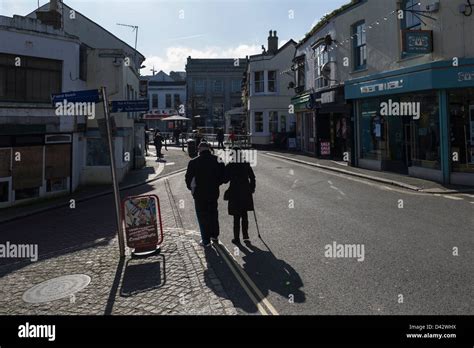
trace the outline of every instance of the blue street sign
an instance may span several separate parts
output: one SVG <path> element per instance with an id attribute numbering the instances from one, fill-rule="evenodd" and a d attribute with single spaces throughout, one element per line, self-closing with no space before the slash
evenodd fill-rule
<path id="1" fill-rule="evenodd" d="M 136 100 L 116 101 L 112 101 L 112 108 L 111 112 L 131 112 L 148 111 L 149 109 L 149 100 L 147 99 L 143 99 L 141 100 Z"/>
<path id="2" fill-rule="evenodd" d="M 101 101 L 100 91 L 97 89 L 92 90 L 74 91 L 57 94 L 53 94 L 51 95 L 53 106 L 57 103 L 63 103 L 65 99 L 67 103 L 85 102 L 96 103 Z"/>

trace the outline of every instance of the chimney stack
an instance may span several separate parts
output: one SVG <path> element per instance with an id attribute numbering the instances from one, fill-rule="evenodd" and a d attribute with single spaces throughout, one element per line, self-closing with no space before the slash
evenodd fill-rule
<path id="1" fill-rule="evenodd" d="M 37 20 L 38 18 L 43 24 L 52 26 L 56 29 L 61 29 L 62 27 L 62 17 L 60 12 L 59 11 L 59 0 L 50 0 L 49 7 L 49 11 L 36 11 Z"/>
<path id="2" fill-rule="evenodd" d="M 273 33 L 270 29 L 269 33 L 268 42 L 268 53 L 271 54 L 276 54 L 276 53 L 278 50 L 278 42 L 277 31 L 273 31 Z"/>

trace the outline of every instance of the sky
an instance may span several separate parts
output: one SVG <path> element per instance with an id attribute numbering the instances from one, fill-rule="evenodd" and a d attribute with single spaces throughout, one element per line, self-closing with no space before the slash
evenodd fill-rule
<path id="1" fill-rule="evenodd" d="M 153 66 L 156 71 L 184 71 L 187 57 L 200 58 L 242 58 L 248 55 L 261 53 L 261 45 L 267 46 L 268 30 L 277 30 L 280 46 L 291 39 L 298 41 L 326 14 L 348 2 L 348 0 L 66 0 L 66 4 L 99 24 L 133 47 L 135 43 L 135 33 L 132 28 L 118 26 L 117 23 L 139 25 L 137 49 L 146 57 L 141 75 L 151 75 Z M 26 15 L 48 0 L 0 0 L 0 15 L 11 16 L 15 14 Z"/>

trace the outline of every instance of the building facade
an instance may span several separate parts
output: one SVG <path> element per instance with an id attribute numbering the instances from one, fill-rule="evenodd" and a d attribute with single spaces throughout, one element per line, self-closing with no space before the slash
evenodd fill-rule
<path id="1" fill-rule="evenodd" d="M 17 16 L 11 17 L 0 16 L 0 208 L 30 200 L 73 191 L 78 187 L 83 163 L 82 155 L 84 147 L 83 139 L 86 128 L 86 117 L 76 115 L 58 116 L 51 104 L 51 94 L 67 90 L 81 90 L 86 88 L 86 82 L 81 77 L 80 52 L 81 44 L 78 38 L 43 24 L 39 20 Z M 78 79 L 70 79 L 75 75 Z"/>
<path id="2" fill-rule="evenodd" d="M 27 17 L 40 19 L 43 23 L 58 27 L 65 33 L 76 37 L 81 41 L 82 71 L 86 72 L 83 76 L 85 83 L 85 89 L 97 89 L 103 86 L 106 87 L 109 101 L 120 100 L 134 100 L 139 99 L 139 70 L 145 57 L 133 48 L 102 27 L 74 9 L 63 3 L 56 0 L 52 0 L 27 16 Z M 84 138 L 83 166 L 81 172 L 80 183 L 84 185 L 90 184 L 111 183 L 111 176 L 106 141 L 101 135 L 98 121 L 104 118 L 102 104 L 97 104 L 95 119 L 87 119 L 87 127 Z M 142 163 L 144 149 L 142 145 L 144 137 L 141 124 L 136 125 L 139 117 L 138 113 L 125 113 L 112 113 L 114 118 L 117 131 L 114 142 L 117 170 L 117 177 L 121 181 L 128 171 L 132 169 L 137 162 L 135 156 L 142 158 Z M 63 89 L 65 93 L 71 90 Z M 72 74 L 71 79 L 77 78 Z"/>
<path id="3" fill-rule="evenodd" d="M 187 117 L 192 119 L 192 124 L 193 128 L 200 127 L 206 127 L 210 129 L 220 128 L 224 128 L 225 124 L 224 114 L 228 111 L 242 106 L 241 91 L 242 79 L 247 69 L 247 58 L 225 59 L 195 59 L 188 57 L 186 68 L 186 88 L 187 102 L 186 113 Z"/>
<path id="4" fill-rule="evenodd" d="M 169 75 L 161 71 L 152 76 L 144 76 L 140 78 L 147 81 L 148 87 L 149 112 L 142 117 L 149 129 L 158 129 L 161 131 L 172 131 L 175 124 L 174 122 L 167 123 L 162 121 L 164 118 L 175 115 L 185 114 L 186 100 L 186 76 L 184 72 L 171 72 Z"/>
<path id="5" fill-rule="evenodd" d="M 474 185 L 473 92 L 474 78 L 474 54 L 473 37 L 466 34 L 474 31 L 474 17 L 470 13 L 470 5 L 461 8 L 456 2 L 445 0 L 361 0 L 352 2 L 327 17 L 318 27 L 322 37 L 330 35 L 326 41 L 331 66 L 320 70 L 323 76 L 337 71 L 336 79 L 343 82 L 345 99 L 348 104 L 352 104 L 353 148 L 351 155 L 354 165 L 369 169 L 396 172 L 449 184 Z M 306 106 L 313 106 L 318 94 Z"/>
<path id="6" fill-rule="evenodd" d="M 296 43 L 292 39 L 278 49 L 278 39 L 276 31 L 270 31 L 268 41 L 268 49 L 262 54 L 250 56 L 247 71 L 248 76 L 246 80 L 248 84 L 247 110 L 249 117 L 249 131 L 251 135 L 251 143 L 255 145 L 267 145 L 282 142 L 286 148 L 288 136 L 296 131 L 295 117 L 290 108 L 293 93 L 290 84 L 293 80 L 293 74 L 288 70 L 289 64 L 294 57 Z"/>

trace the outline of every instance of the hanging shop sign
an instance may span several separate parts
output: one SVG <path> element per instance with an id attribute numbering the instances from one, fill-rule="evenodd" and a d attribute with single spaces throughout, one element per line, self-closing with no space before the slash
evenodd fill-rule
<path id="1" fill-rule="evenodd" d="M 403 30 L 403 44 L 404 52 L 410 54 L 427 54 L 433 52 L 433 32 L 430 30 Z"/>

